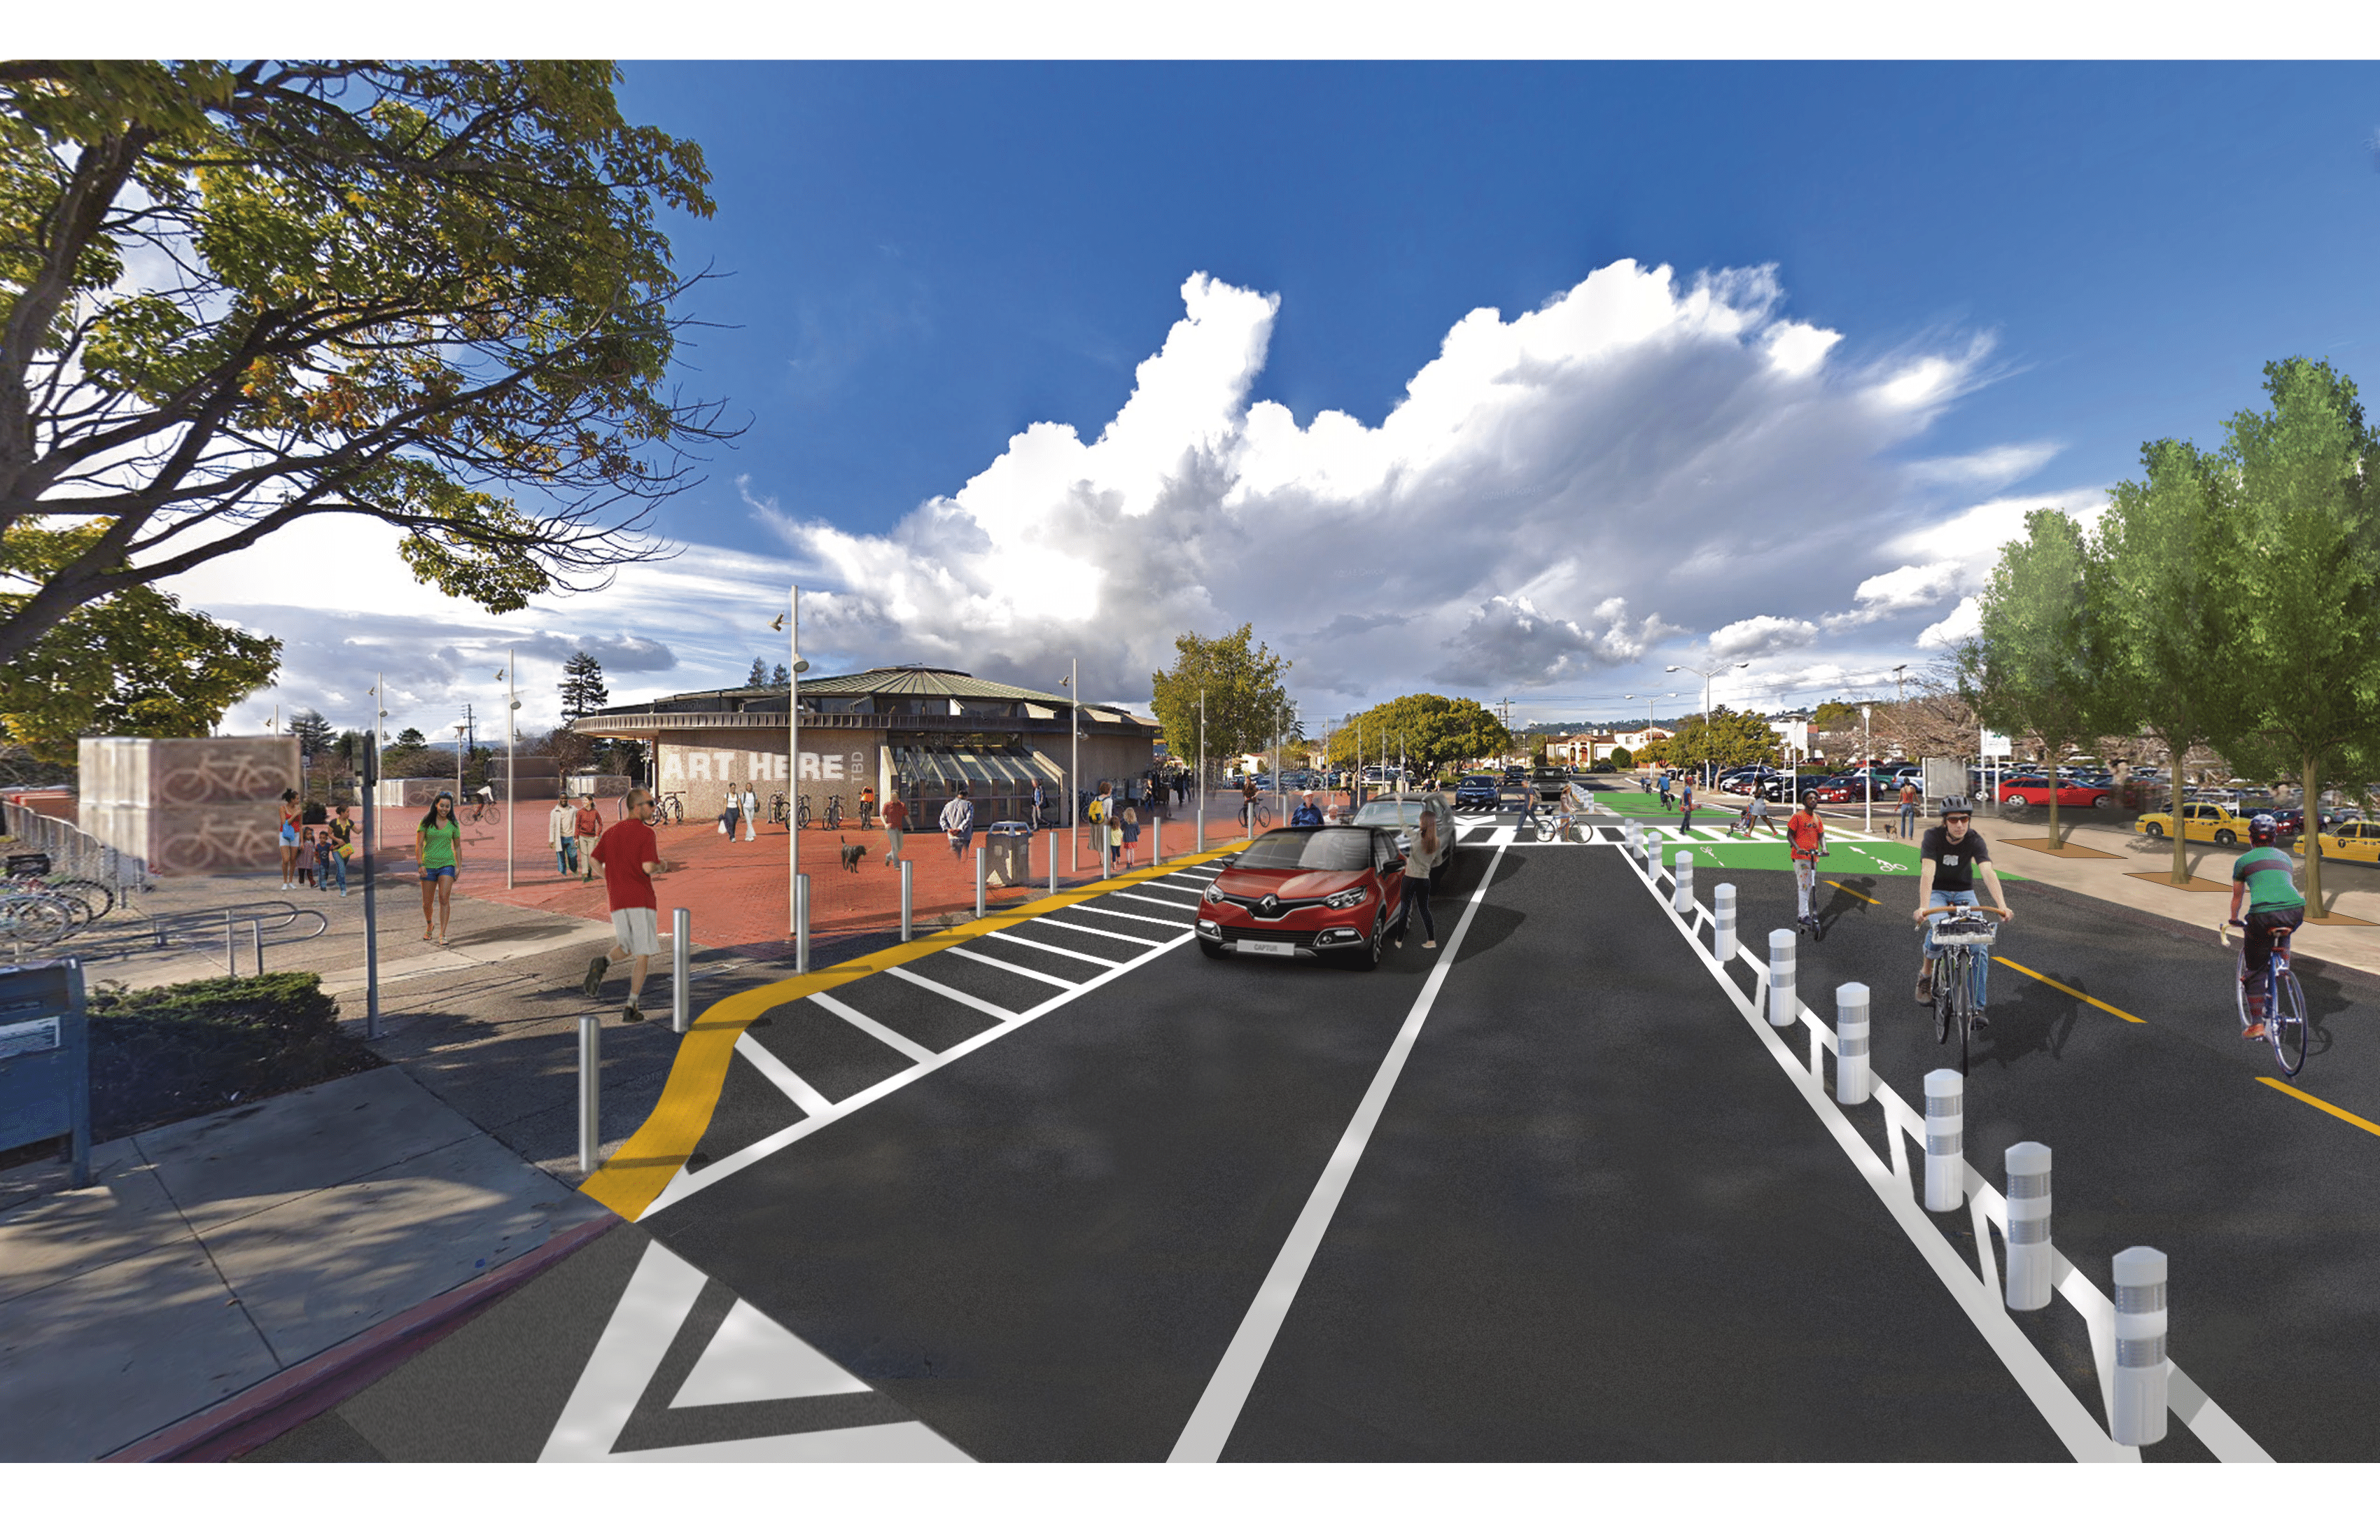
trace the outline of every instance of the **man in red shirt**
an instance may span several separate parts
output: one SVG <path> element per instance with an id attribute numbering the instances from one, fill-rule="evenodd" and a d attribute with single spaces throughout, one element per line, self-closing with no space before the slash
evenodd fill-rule
<path id="1" fill-rule="evenodd" d="M 603 824 L 596 806 L 594 794 L 587 794 L 582 795 L 580 806 L 574 815 L 574 830 L 577 850 L 583 855 L 579 864 L 582 875 L 582 883 L 592 879 L 593 871 L 584 861 L 584 854 L 592 850 L 603 830 Z"/>
<path id="2" fill-rule="evenodd" d="M 639 1002 L 651 958 L 662 950 L 658 927 L 658 901 L 650 878 L 672 867 L 659 857 L 654 831 L 644 820 L 652 795 L 647 789 L 635 787 L 625 799 L 625 816 L 604 833 L 587 861 L 591 872 L 603 877 L 617 944 L 589 963 L 583 987 L 588 998 L 597 998 L 609 965 L 614 963 L 633 960 L 629 997 L 621 1020 L 632 1024 L 645 1020 Z"/>
<path id="3" fill-rule="evenodd" d="M 1795 878 L 1797 903 L 1797 928 L 1816 928 L 1818 925 L 1815 891 L 1819 859 L 1828 853 L 1827 828 L 1818 810 L 1815 792 L 1803 792 L 1801 809 L 1790 818 L 1786 832 L 1791 863 Z"/>

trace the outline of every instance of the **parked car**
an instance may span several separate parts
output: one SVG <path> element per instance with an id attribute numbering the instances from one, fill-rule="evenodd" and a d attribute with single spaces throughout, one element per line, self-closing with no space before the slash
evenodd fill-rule
<path id="1" fill-rule="evenodd" d="M 2318 833 L 2317 842 L 2323 858 L 2380 864 L 2380 822 L 2359 819 L 2341 822 Z"/>
<path id="2" fill-rule="evenodd" d="M 1433 792 L 1420 795 L 1375 799 L 1357 811 L 1354 820 L 1357 827 L 1388 829 L 1395 831 L 1399 852 L 1407 852 L 1424 809 L 1436 812 L 1443 838 L 1454 839 L 1456 831 L 1451 804 L 1443 793 Z"/>
<path id="3" fill-rule="evenodd" d="M 1200 950 L 1211 959 L 1230 953 L 1305 959 L 1330 958 L 1365 970 L 1377 966 L 1393 918 L 1400 917 L 1403 894 L 1402 862 L 1394 828 L 1328 826 L 1268 830 L 1226 863 L 1201 898 L 1196 926 Z"/>
<path id="4" fill-rule="evenodd" d="M 1500 794 L 1497 781 L 1493 776 L 1482 774 L 1464 775 L 1454 792 L 1453 806 L 1456 810 L 1475 809 L 1492 811 L 1500 806 Z"/>
<path id="5" fill-rule="evenodd" d="M 2048 805 L 2053 797 L 2046 776 L 2005 777 L 2000 782 L 1998 795 L 2001 803 L 2012 808 Z M 2061 776 L 2054 798 L 2060 806 L 2107 807 L 2114 801 L 2114 793 L 2110 787 L 2095 782 L 2070 783 Z"/>
<path id="6" fill-rule="evenodd" d="M 2231 807 L 2211 801 L 2184 801 L 2181 815 L 2182 835 L 2185 841 L 2212 842 L 2225 846 L 2247 843 L 2249 836 L 2247 819 Z M 2143 815 L 2134 821 L 2135 831 L 2155 838 L 2169 837 L 2175 825 L 2172 805 Z"/>

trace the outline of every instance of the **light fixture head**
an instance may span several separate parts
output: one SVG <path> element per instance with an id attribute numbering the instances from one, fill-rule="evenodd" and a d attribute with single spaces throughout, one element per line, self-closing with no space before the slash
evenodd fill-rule
<path id="1" fill-rule="evenodd" d="M 1672 673 L 1679 672 L 1679 665 L 1670 665 L 1665 667 L 1665 672 Z"/>
<path id="2" fill-rule="evenodd" d="M 787 616 L 784 612 L 780 612 L 771 624 L 771 630 L 775 631 L 782 631 Z"/>

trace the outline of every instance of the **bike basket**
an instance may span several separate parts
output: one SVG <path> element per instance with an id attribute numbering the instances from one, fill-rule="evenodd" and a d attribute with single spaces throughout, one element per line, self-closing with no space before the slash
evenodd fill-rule
<path id="1" fill-rule="evenodd" d="M 1989 946 L 1996 938 L 1997 922 L 1977 918 L 1963 918 L 1937 916 L 1931 923 L 1933 940 L 1938 944 Z"/>

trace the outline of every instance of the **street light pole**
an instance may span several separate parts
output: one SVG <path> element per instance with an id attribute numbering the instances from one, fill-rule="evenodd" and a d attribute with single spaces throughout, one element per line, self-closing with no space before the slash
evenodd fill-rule
<path id="1" fill-rule="evenodd" d="M 1070 671 L 1065 682 L 1070 685 L 1070 783 L 1067 790 L 1070 871 L 1080 872 L 1080 860 L 1078 823 L 1081 806 L 1079 757 L 1082 732 L 1080 722 L 1079 657 L 1070 657 Z M 1203 694 L 1202 690 L 1202 734 L 1203 730 Z"/>
<path id="2" fill-rule="evenodd" d="M 1873 707 L 1864 703 L 1862 707 L 1864 759 L 1862 779 L 1865 794 L 1865 804 L 1864 811 L 1864 832 L 1872 833 L 1873 792 L 1872 734 L 1870 724 Z"/>
<path id="3" fill-rule="evenodd" d="M 1202 686 L 1199 697 L 1198 776 L 1198 807 L 1197 814 L 1199 828 L 1198 849 L 1202 852 L 1207 828 L 1207 784 L 1206 726 L 1206 691 Z"/>
<path id="4" fill-rule="evenodd" d="M 506 853 L 506 886 L 509 891 L 515 886 L 515 821 L 517 801 L 515 749 L 517 737 L 516 713 L 519 704 L 516 696 L 516 649 L 508 649 L 506 670 L 499 677 L 505 686 L 507 733 L 506 739 L 506 758 L 507 778 L 505 823 Z"/>

